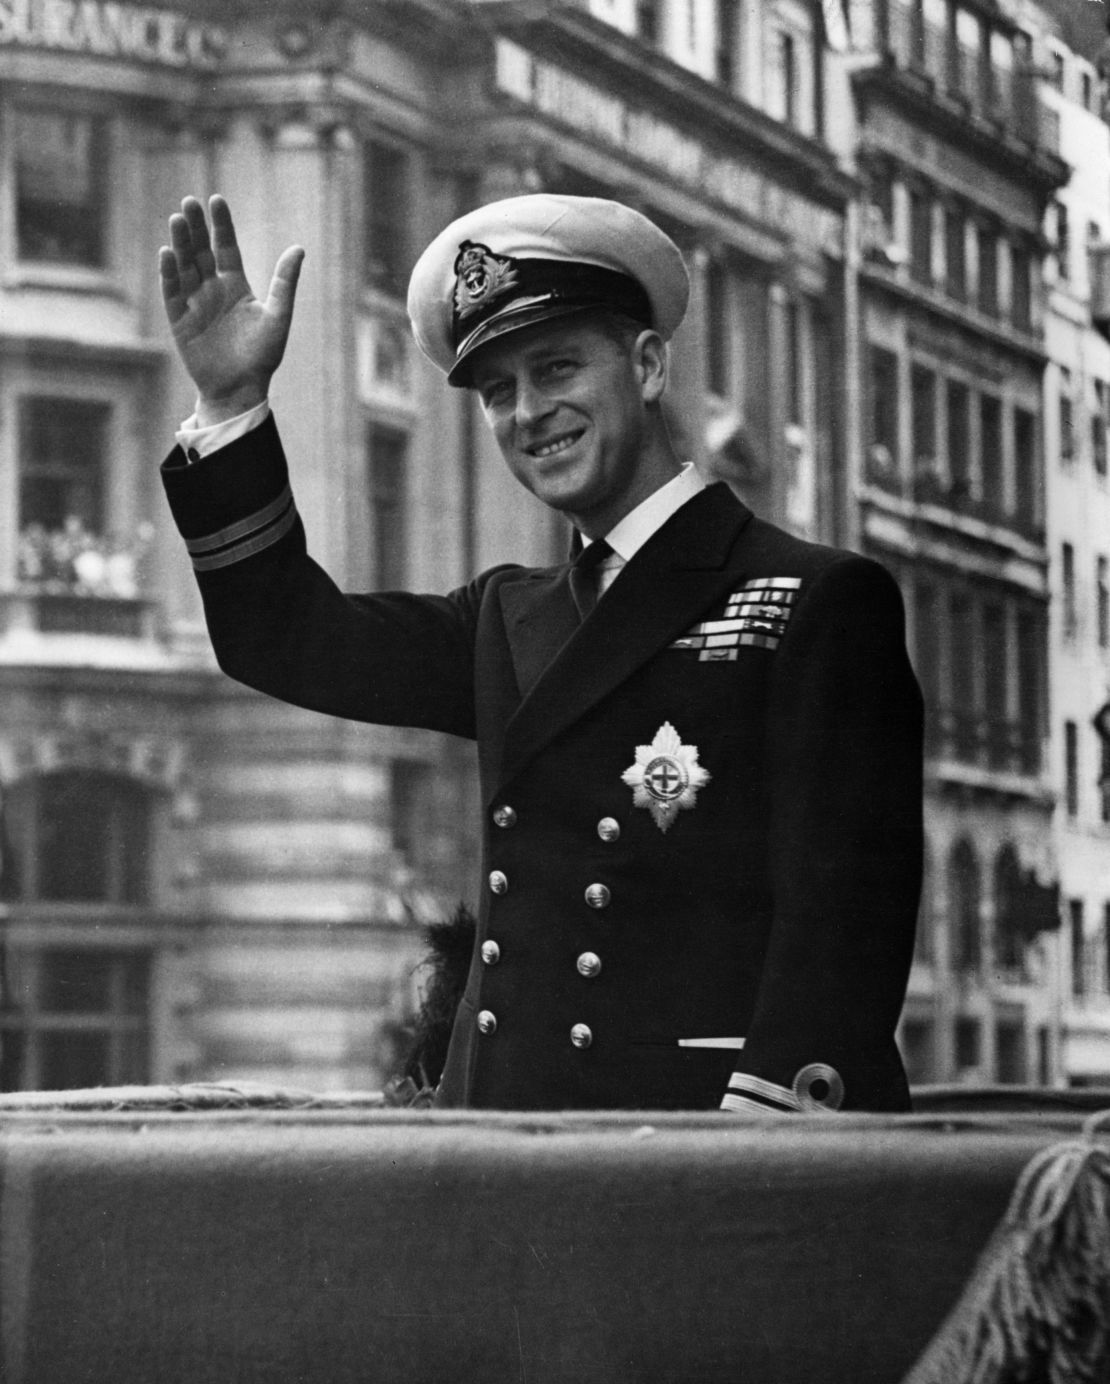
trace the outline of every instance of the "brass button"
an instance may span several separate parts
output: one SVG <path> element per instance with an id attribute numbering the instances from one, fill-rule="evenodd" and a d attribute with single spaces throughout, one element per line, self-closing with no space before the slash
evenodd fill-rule
<path id="1" fill-rule="evenodd" d="M 498 1024 L 496 1017 L 490 1010 L 483 1010 L 478 1013 L 476 1021 L 479 1031 L 485 1035 L 492 1035 L 496 1031 Z"/>
<path id="2" fill-rule="evenodd" d="M 592 1031 L 586 1024 L 578 1023 L 571 1028 L 570 1039 L 573 1046 L 581 1050 L 587 1049 L 591 1046 L 593 1039 Z"/>
<path id="3" fill-rule="evenodd" d="M 501 950 L 497 942 L 491 939 L 482 943 L 481 950 L 481 958 L 485 964 L 491 966 L 497 964 L 500 958 Z"/>
<path id="4" fill-rule="evenodd" d="M 512 828 L 517 822 L 517 812 L 509 805 L 505 804 L 497 807 L 493 813 L 493 820 L 496 826 L 505 829 Z"/>
<path id="5" fill-rule="evenodd" d="M 579 973 L 586 978 L 594 978 L 601 972 L 602 964 L 600 957 L 595 953 L 587 951 L 579 955 L 576 962 L 576 966 Z"/>
<path id="6" fill-rule="evenodd" d="M 598 835 L 603 842 L 610 843 L 619 839 L 621 831 L 619 823 L 613 817 L 604 817 L 598 822 L 597 829 Z"/>
<path id="7" fill-rule="evenodd" d="M 501 870 L 493 870 L 489 876 L 489 886 L 492 892 L 497 895 L 502 895 L 506 893 L 508 888 L 508 882 L 507 877 Z"/>
<path id="8" fill-rule="evenodd" d="M 611 898 L 611 892 L 608 887 L 600 883 L 593 883 L 585 889 L 584 899 L 591 908 L 602 909 L 609 905 Z"/>

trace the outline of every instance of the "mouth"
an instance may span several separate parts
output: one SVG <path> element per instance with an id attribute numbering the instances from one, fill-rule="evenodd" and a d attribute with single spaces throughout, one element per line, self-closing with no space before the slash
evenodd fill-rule
<path id="1" fill-rule="evenodd" d="M 578 429 L 523 449 L 527 454 L 537 459 L 544 459 L 557 455 L 573 446 L 584 434 L 585 429 Z"/>

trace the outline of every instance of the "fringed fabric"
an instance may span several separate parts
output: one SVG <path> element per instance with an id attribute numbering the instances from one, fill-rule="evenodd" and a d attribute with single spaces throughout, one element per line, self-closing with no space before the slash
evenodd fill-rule
<path id="1" fill-rule="evenodd" d="M 1097 1113 L 1085 1122 L 1080 1139 L 1056 1144 L 1039 1153 L 1022 1172 L 1004 1219 L 985 1250 L 961 1298 L 903 1384 L 1105 1384 L 1110 1378 L 1110 1148 L 1096 1140 L 1110 1129 L 1110 1110 Z"/>

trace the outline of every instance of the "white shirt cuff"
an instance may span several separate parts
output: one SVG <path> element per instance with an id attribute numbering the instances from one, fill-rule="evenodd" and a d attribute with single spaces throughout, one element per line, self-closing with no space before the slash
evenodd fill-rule
<path id="1" fill-rule="evenodd" d="M 239 439 L 262 424 L 270 414 L 269 402 L 265 400 L 246 412 L 219 423 L 204 427 L 198 426 L 195 413 L 182 423 L 175 438 L 190 462 L 210 454 Z"/>

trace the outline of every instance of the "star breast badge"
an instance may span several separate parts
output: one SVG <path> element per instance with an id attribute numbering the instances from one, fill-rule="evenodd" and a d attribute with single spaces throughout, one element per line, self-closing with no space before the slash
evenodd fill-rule
<path id="1" fill-rule="evenodd" d="M 698 764 L 698 748 L 684 744 L 669 721 L 658 730 L 651 744 L 637 746 L 635 753 L 635 763 L 622 773 L 622 781 L 632 788 L 634 806 L 648 809 L 655 823 L 663 833 L 668 830 L 680 810 L 688 810 L 696 805 L 697 791 L 710 781 L 710 773 Z"/>

